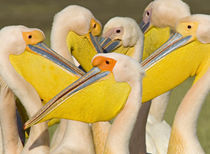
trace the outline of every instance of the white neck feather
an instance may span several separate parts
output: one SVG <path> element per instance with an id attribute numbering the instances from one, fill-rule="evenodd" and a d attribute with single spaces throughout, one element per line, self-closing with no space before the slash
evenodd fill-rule
<path id="1" fill-rule="evenodd" d="M 200 144 L 196 134 L 196 129 L 198 117 L 202 106 L 204 102 L 205 98 L 208 94 L 210 89 L 210 71 L 207 72 L 198 82 L 193 85 L 184 98 L 177 111 L 173 125 L 173 126 L 179 133 L 181 137 L 181 139 L 184 143 L 183 147 L 185 152 L 188 153 L 197 153 L 201 154 L 204 153 L 204 152 Z"/>
<path id="2" fill-rule="evenodd" d="M 16 108 L 15 99 L 14 95 L 10 89 L 9 89 L 4 81 L 0 81 L 1 82 L 0 99 L 0 127 L 2 135 L 2 142 L 1 142 L 3 145 L 2 150 L 3 148 L 3 153 L 8 154 L 16 154 L 21 152 L 23 148 L 23 146 L 19 137 L 17 125 L 16 114 Z"/>
<path id="3" fill-rule="evenodd" d="M 143 44 L 144 39 L 142 38 L 143 39 L 138 39 L 137 43 L 136 41 L 135 49 L 133 57 L 135 59 L 139 62 L 141 62 L 143 53 L 144 43 Z"/>
<path id="4" fill-rule="evenodd" d="M 88 124 L 83 122 L 75 121 L 70 120 L 68 124 L 65 132 L 64 137 L 62 142 L 64 143 L 68 143 L 68 148 L 71 148 L 72 151 L 78 151 L 80 153 L 93 154 L 94 152 L 94 148 L 93 144 L 90 144 L 93 142 L 92 137 L 91 131 L 89 126 Z"/>
<path id="5" fill-rule="evenodd" d="M 129 140 L 131 136 L 131 133 L 135 124 L 136 119 L 138 114 L 138 112 L 141 106 L 141 86 L 140 82 L 136 82 L 134 83 L 130 83 L 132 89 L 129 96 L 124 108 L 123 109 L 118 115 L 114 121 L 109 132 L 105 149 L 105 151 L 110 151 L 113 153 L 118 154 L 128 154 L 129 152 L 128 148 L 129 144 Z"/>
<path id="6" fill-rule="evenodd" d="M 62 56 L 69 60 L 73 63 L 73 59 L 70 52 L 69 51 L 67 45 L 66 39 L 69 32 L 69 28 L 65 27 L 62 27 L 62 23 L 58 22 L 54 22 L 52 27 L 51 34 L 51 48 L 61 55 Z"/>
<path id="7" fill-rule="evenodd" d="M 93 144 L 91 131 L 89 125 L 86 123 L 76 121 L 68 120 L 66 128 L 63 131 L 62 126 L 65 123 L 61 123 L 59 128 L 56 133 L 60 134 L 64 131 L 64 137 L 63 135 L 62 141 L 59 142 L 55 149 L 51 150 L 51 153 L 70 152 L 70 151 L 74 152 L 92 154 L 94 153 L 94 148 Z M 66 24 L 60 22 L 60 20 L 54 20 L 53 27 L 52 25 L 51 40 L 51 47 L 59 54 L 65 58 L 73 63 L 74 63 L 71 54 L 68 49 L 66 39 L 69 32 L 74 26 L 77 27 L 73 24 L 74 22 L 73 20 L 71 26 L 72 27 L 65 25 Z"/>
<path id="8" fill-rule="evenodd" d="M 8 86 L 15 94 L 21 101 L 29 116 L 30 117 L 36 113 L 42 106 L 41 100 L 40 100 L 39 96 L 34 88 L 16 72 L 14 68 L 10 62 L 9 59 L 8 55 L 1 55 L 0 58 L 1 63 L 0 64 L 0 74 L 3 79 L 8 85 Z M 30 151 L 33 152 L 37 150 L 37 151 L 42 150 L 46 153 L 48 150 L 48 138 L 47 125 L 46 123 L 42 123 L 37 125 L 36 125 L 31 128 L 31 132 L 28 140 L 23 150 L 23 153 L 31 153 L 28 151 L 31 145 L 34 144 L 34 141 L 38 141 L 41 145 L 34 149 Z"/>
<path id="9" fill-rule="evenodd" d="M 1 75 L 8 85 L 21 101 L 26 109 L 29 116 L 30 117 L 36 113 L 42 106 L 39 96 L 36 91 L 23 77 L 18 74 L 12 65 L 9 60 L 9 57 L 1 56 L 1 62 L 0 66 L 1 70 Z"/>

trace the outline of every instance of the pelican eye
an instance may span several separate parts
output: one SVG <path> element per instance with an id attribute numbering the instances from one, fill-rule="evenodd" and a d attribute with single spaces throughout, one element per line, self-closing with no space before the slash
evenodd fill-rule
<path id="1" fill-rule="evenodd" d="M 190 25 L 188 25 L 187 28 L 190 29 L 193 27 Z"/>
<path id="2" fill-rule="evenodd" d="M 110 64 L 110 63 L 107 59 L 105 62 L 106 64 Z"/>
<path id="3" fill-rule="evenodd" d="M 96 28 L 96 22 L 93 26 L 93 28 Z"/>
<path id="4" fill-rule="evenodd" d="M 146 15 L 149 16 L 150 14 L 150 12 L 148 11 L 146 11 Z"/>
<path id="5" fill-rule="evenodd" d="M 122 31 L 118 29 L 117 31 L 116 29 L 116 33 L 120 33 Z"/>
<path id="6" fill-rule="evenodd" d="M 32 37 L 32 35 L 29 35 L 28 38 L 31 39 Z"/>

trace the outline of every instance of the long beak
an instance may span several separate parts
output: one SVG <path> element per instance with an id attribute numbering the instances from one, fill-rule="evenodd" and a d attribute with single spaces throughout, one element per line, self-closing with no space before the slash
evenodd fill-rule
<path id="1" fill-rule="evenodd" d="M 147 70 L 155 64 L 161 59 L 176 49 L 186 44 L 190 40 L 192 36 L 191 35 L 184 37 L 180 34 L 178 33 L 176 33 L 170 37 L 168 41 L 164 44 L 151 55 L 141 63 L 145 70 L 145 71 Z"/>
<path id="2" fill-rule="evenodd" d="M 24 128 L 25 129 L 26 129 L 37 123 L 52 111 L 67 100 L 69 97 L 75 93 L 100 79 L 105 77 L 106 76 L 110 73 L 109 71 L 101 72 L 101 70 L 97 67 L 95 67 L 90 70 L 90 71 L 73 83 L 66 88 L 57 95 L 44 106 L 43 106 L 41 110 L 35 114 L 32 118 L 25 123 Z"/>
<path id="3" fill-rule="evenodd" d="M 82 70 L 78 68 L 73 64 L 54 51 L 48 47 L 43 43 L 39 43 L 35 45 L 28 45 L 28 48 L 32 51 L 52 61 L 58 65 L 62 67 L 68 71 L 70 71 L 70 72 L 75 74 L 81 76 L 85 74 L 86 73 L 82 71 Z"/>
<path id="4" fill-rule="evenodd" d="M 143 20 L 142 20 L 139 26 L 140 26 L 141 29 L 144 34 L 147 30 L 148 30 L 150 26 L 150 22 L 145 23 Z"/>

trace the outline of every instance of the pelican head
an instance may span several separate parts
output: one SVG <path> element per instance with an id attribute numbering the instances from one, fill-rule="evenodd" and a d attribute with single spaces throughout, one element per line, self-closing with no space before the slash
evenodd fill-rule
<path id="1" fill-rule="evenodd" d="M 210 27 L 209 29 L 210 21 L 210 17 L 209 15 L 199 14 L 194 14 L 196 15 L 191 15 L 193 16 L 186 17 L 180 20 L 179 21 L 176 25 L 176 32 L 180 33 L 181 35 L 185 37 L 190 35 L 193 37 L 187 42 L 193 42 L 191 41 L 197 40 L 202 43 L 207 44 L 205 43 L 210 43 Z"/>
<path id="2" fill-rule="evenodd" d="M 101 31 L 101 25 L 100 23 L 93 15 L 89 10 L 81 6 L 75 5 L 70 5 L 65 8 L 59 12 L 55 15 L 52 27 L 51 38 L 51 45 L 54 50 L 55 50 L 64 57 L 67 58 L 72 59 L 71 56 L 72 55 L 76 58 L 78 62 L 82 65 L 85 70 L 90 70 L 91 66 L 90 62 L 93 56 L 98 52 L 93 41 L 94 37 L 100 35 Z"/>
<path id="3" fill-rule="evenodd" d="M 141 28 L 144 33 L 145 33 L 151 28 L 154 26 L 155 27 L 163 28 L 165 27 L 169 27 L 173 29 L 175 29 L 176 22 L 180 19 L 182 18 L 190 15 L 190 9 L 188 5 L 182 1 L 180 0 L 155 0 L 151 2 L 146 8 L 143 15 L 143 19 L 140 25 Z"/>
<path id="4" fill-rule="evenodd" d="M 33 51 L 29 49 L 28 45 L 34 45 L 43 41 L 44 41 L 45 37 L 42 31 L 38 29 L 32 28 L 28 28 L 24 26 L 9 26 L 2 28 L 0 32 L 0 36 L 1 42 L 0 41 L 2 52 L 7 52 L 4 54 L 8 55 L 9 54 L 18 55 L 22 53 L 27 49 L 27 50 L 32 52 Z"/>
<path id="5" fill-rule="evenodd" d="M 101 25 L 100 23 L 93 15 L 89 10 L 81 6 L 75 5 L 71 5 L 69 6 L 68 6 L 61 11 L 56 14 L 54 18 L 53 26 L 55 26 L 58 28 L 62 28 L 66 33 L 67 35 L 71 30 L 79 35 L 85 35 L 89 32 L 90 32 L 94 35 L 99 35 L 101 32 Z M 60 25 L 57 27 L 56 25 L 58 24 L 62 24 L 62 26 Z M 52 35 L 52 39 L 54 38 Z"/>
<path id="6" fill-rule="evenodd" d="M 210 24 L 210 17 L 209 15 L 199 14 L 195 14 L 181 19 L 177 22 L 176 27 L 176 33 L 172 36 L 171 36 L 167 42 L 160 47 L 161 51 L 171 51 L 176 49 L 189 43 L 194 42 L 199 42 L 202 44 L 206 44 L 210 43 L 210 36 L 209 38 L 210 33 L 210 29 L 208 25 Z"/>
<path id="7" fill-rule="evenodd" d="M 100 69 L 105 71 L 109 70 L 109 71 L 113 72 L 114 77 L 117 82 L 129 82 L 127 83 L 138 81 L 141 79 L 144 74 L 144 70 L 139 63 L 139 62 L 128 56 L 122 55 L 124 54 L 114 53 L 111 53 L 107 54 L 98 54 L 95 56 L 94 57 L 92 61 L 93 66 L 100 68 Z"/>
<path id="8" fill-rule="evenodd" d="M 112 40 L 116 40 L 120 43 L 119 44 L 118 48 L 117 48 L 112 51 L 120 53 L 125 54 L 132 57 L 137 60 L 140 60 L 141 58 L 141 53 L 143 46 L 143 34 L 140 29 L 138 25 L 134 19 L 126 17 L 115 17 L 111 19 L 105 24 L 103 31 L 103 37 L 108 38 L 109 38 Z"/>

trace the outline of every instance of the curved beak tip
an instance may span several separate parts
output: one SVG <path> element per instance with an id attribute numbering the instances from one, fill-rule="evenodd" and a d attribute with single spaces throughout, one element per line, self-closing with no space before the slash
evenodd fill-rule
<path id="1" fill-rule="evenodd" d="M 145 33 L 146 33 L 150 26 L 150 22 L 145 23 L 143 20 L 142 20 L 140 24 L 139 23 L 140 28 L 144 34 Z"/>
<path id="2" fill-rule="evenodd" d="M 23 128 L 25 130 L 29 128 L 26 124 L 25 125 L 24 123 Z"/>

